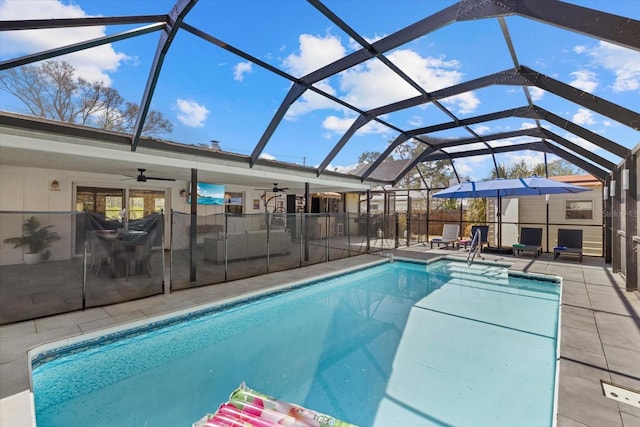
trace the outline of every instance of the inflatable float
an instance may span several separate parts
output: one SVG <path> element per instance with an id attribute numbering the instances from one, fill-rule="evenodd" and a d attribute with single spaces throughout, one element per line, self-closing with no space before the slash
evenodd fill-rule
<path id="1" fill-rule="evenodd" d="M 244 382 L 230 394 L 229 401 L 222 404 L 215 413 L 206 415 L 194 423 L 191 427 L 276 427 L 280 426 L 299 427 L 358 427 L 358 426 L 292 403 L 284 402 L 273 397 L 248 388 Z"/>

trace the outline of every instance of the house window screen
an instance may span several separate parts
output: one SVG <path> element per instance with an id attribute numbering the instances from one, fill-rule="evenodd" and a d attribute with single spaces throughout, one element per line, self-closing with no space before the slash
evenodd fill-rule
<path id="1" fill-rule="evenodd" d="M 565 212 L 566 212 L 566 219 L 593 219 L 593 200 L 567 200 Z"/>

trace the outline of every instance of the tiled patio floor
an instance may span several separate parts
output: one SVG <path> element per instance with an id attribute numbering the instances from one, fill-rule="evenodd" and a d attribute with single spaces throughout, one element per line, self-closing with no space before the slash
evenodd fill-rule
<path id="1" fill-rule="evenodd" d="M 548 253 L 537 259 L 525 256 L 519 258 L 484 255 L 486 261 L 509 262 L 514 270 L 562 276 L 564 280 L 562 304 L 560 365 L 558 403 L 558 426 L 613 426 L 640 427 L 640 409 L 604 397 L 600 385 L 600 379 L 640 391 L 640 299 L 637 292 L 626 292 L 619 277 L 611 271 L 601 258 L 586 257 L 581 265 L 572 259 L 554 262 Z M 223 299 L 232 296 L 321 275 L 379 260 L 381 256 L 393 252 L 394 256 L 424 259 L 445 255 L 464 256 L 463 252 L 447 250 L 428 250 L 424 245 L 384 252 L 378 255 L 364 255 L 246 279 L 155 296 L 135 301 L 81 311 L 0 327 L 0 427 L 33 426 L 30 405 L 27 351 L 37 345 L 66 337 L 77 335 Z"/>

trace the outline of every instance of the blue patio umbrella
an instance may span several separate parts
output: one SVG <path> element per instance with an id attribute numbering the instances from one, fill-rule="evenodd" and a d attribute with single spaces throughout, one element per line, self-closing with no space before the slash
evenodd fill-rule
<path id="1" fill-rule="evenodd" d="M 501 197 L 507 197 L 530 196 L 538 195 L 572 193 L 578 193 L 590 190 L 587 188 L 563 182 L 536 176 L 525 178 L 520 178 L 508 179 L 500 178 L 484 181 L 466 181 L 452 186 L 446 189 L 434 193 L 431 197 L 440 198 L 470 198 L 493 197 L 498 198 L 498 245 L 501 246 L 501 230 L 502 226 L 501 217 Z"/>

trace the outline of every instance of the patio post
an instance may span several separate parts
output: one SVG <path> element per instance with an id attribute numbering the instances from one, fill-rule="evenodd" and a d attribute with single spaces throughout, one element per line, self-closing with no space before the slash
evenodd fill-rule
<path id="1" fill-rule="evenodd" d="M 226 212 L 222 215 L 224 215 L 225 222 L 224 231 L 224 271 L 225 283 L 228 279 L 228 216 Z"/>
<path id="2" fill-rule="evenodd" d="M 83 256 L 83 274 L 82 295 L 82 309 L 84 310 L 86 307 L 86 295 L 87 273 L 88 251 L 87 232 L 88 226 L 87 215 L 85 212 L 82 216 L 85 223 L 84 232 L 85 233 L 84 238 L 83 247 L 84 245 Z"/>
<path id="3" fill-rule="evenodd" d="M 546 251 L 544 252 L 549 253 L 549 248 L 549 201 L 550 195 L 546 193 L 545 197 L 546 211 Z M 546 162 L 545 165 L 546 167 Z"/>
<path id="4" fill-rule="evenodd" d="M 626 257 L 626 270 L 625 274 L 626 282 L 626 291 L 638 290 L 638 257 L 637 255 L 639 242 L 635 240 L 638 234 L 637 205 L 637 153 L 630 153 L 625 160 L 621 178 L 621 191 L 625 192 L 625 209 L 626 213 L 625 218 L 625 241 L 627 250 Z"/>
<path id="5" fill-rule="evenodd" d="M 309 216 L 311 204 L 310 189 L 309 183 L 305 181 L 305 205 L 303 217 L 303 221 L 302 228 L 304 231 L 304 261 L 309 261 L 309 228 L 310 220 Z"/>
<path id="6" fill-rule="evenodd" d="M 395 237 L 394 248 L 398 248 L 399 246 L 399 228 L 400 230 L 399 223 L 399 216 L 398 212 L 396 212 L 394 213 L 395 221 Z"/>
<path id="7" fill-rule="evenodd" d="M 612 239 L 612 271 L 617 272 L 621 271 L 622 263 L 622 254 L 620 242 L 621 221 L 620 190 L 618 185 L 619 181 L 619 173 L 617 169 L 613 171 L 611 180 L 609 193 L 611 201 L 610 202 L 611 209 L 610 213 L 612 216 L 612 231 L 611 235 Z"/>
<path id="8" fill-rule="evenodd" d="M 365 253 L 369 253 L 370 251 L 370 225 L 371 227 L 370 210 L 371 191 L 369 188 L 366 192 L 366 232 L 365 230 L 366 238 L 366 249 Z"/>
<path id="9" fill-rule="evenodd" d="M 330 232 L 329 228 L 330 222 L 330 214 L 329 212 L 325 212 L 325 235 L 326 239 L 325 246 L 325 256 L 326 262 L 329 262 L 330 254 L 329 256 L 330 250 Z"/>
<path id="10" fill-rule="evenodd" d="M 429 241 L 429 232 L 430 218 L 431 200 L 429 196 L 431 191 L 429 187 L 427 190 L 426 212 L 426 241 L 425 243 Z"/>
<path id="11" fill-rule="evenodd" d="M 191 170 L 191 187 L 190 191 L 191 197 L 190 212 L 191 216 L 190 221 L 189 245 L 190 265 L 190 281 L 196 281 L 196 254 L 197 232 L 197 180 L 197 169 L 193 168 Z"/>
<path id="12" fill-rule="evenodd" d="M 412 205 L 412 201 L 410 195 L 410 190 L 408 190 L 407 193 L 407 207 L 406 228 L 406 247 L 410 247 L 411 235 L 411 225 Z"/>
<path id="13" fill-rule="evenodd" d="M 612 242 L 613 238 L 612 227 L 612 218 L 611 199 L 609 196 L 609 188 L 611 179 L 611 175 L 606 177 L 602 191 L 603 203 L 603 252 L 605 263 L 610 264 L 612 263 Z"/>

